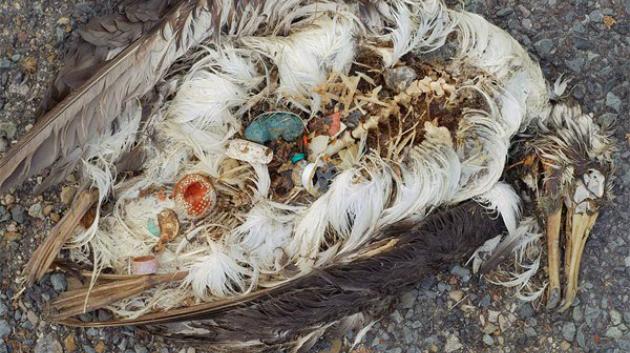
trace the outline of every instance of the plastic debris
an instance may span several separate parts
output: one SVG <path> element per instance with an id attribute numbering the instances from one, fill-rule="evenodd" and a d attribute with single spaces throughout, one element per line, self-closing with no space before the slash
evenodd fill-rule
<path id="1" fill-rule="evenodd" d="M 308 164 L 309 163 L 305 160 L 299 160 L 295 165 L 295 166 L 292 171 L 291 177 L 292 181 L 295 186 L 299 187 L 303 186 L 302 181 L 302 177 L 305 168 Z"/>
<path id="2" fill-rule="evenodd" d="M 228 157 L 253 164 L 269 164 L 273 158 L 273 151 L 268 147 L 249 141 L 240 139 L 230 140 L 226 153 Z"/>
<path id="3" fill-rule="evenodd" d="M 288 142 L 294 141 L 304 133 L 304 125 L 301 118 L 295 114 L 290 112 L 270 112 L 261 114 L 245 129 L 245 139 L 261 144 L 281 138 Z"/>
<path id="4" fill-rule="evenodd" d="M 309 131 L 314 135 L 327 135 L 333 137 L 337 135 L 342 129 L 341 112 L 334 112 L 332 114 L 314 119 L 309 123 Z"/>
<path id="5" fill-rule="evenodd" d="M 327 148 L 330 141 L 330 136 L 321 135 L 313 138 L 310 142 L 308 146 L 309 156 L 309 161 L 313 161 L 320 155 L 325 152 Z"/>
<path id="6" fill-rule="evenodd" d="M 386 86 L 391 89 L 397 91 L 402 91 L 406 89 L 417 77 L 415 70 L 408 66 L 400 66 L 395 68 L 387 69 L 384 73 L 384 78 Z"/>
<path id="7" fill-rule="evenodd" d="M 175 211 L 167 208 L 161 211 L 158 215 L 159 233 L 160 239 L 158 243 L 154 249 L 157 253 L 163 250 L 168 242 L 176 238 L 179 233 L 180 226 L 179 221 L 177 215 Z"/>
<path id="8" fill-rule="evenodd" d="M 305 165 L 301 176 L 301 183 L 307 192 L 313 196 L 318 196 L 319 190 L 314 183 L 314 179 L 317 171 L 317 163 L 310 163 Z"/>
<path id="9" fill-rule="evenodd" d="M 160 235 L 160 229 L 158 224 L 154 218 L 149 218 L 147 221 L 147 229 L 150 234 L 155 237 L 159 237 Z"/>
<path id="10" fill-rule="evenodd" d="M 356 128 L 359 124 L 361 121 L 361 112 L 357 110 L 355 110 L 348 114 L 348 115 L 344 121 L 347 126 L 352 129 Z"/>
<path id="11" fill-rule="evenodd" d="M 292 164 L 296 164 L 300 161 L 305 159 L 306 157 L 304 153 L 297 153 L 292 156 L 291 159 Z"/>
<path id="12" fill-rule="evenodd" d="M 319 167 L 316 172 L 315 177 L 318 191 L 322 193 L 327 191 L 334 178 L 337 174 L 337 169 L 334 165 L 330 164 L 326 164 Z"/>
<path id="13" fill-rule="evenodd" d="M 173 191 L 174 198 L 177 204 L 185 209 L 189 217 L 193 219 L 197 219 L 206 216 L 216 203 L 216 192 L 210 180 L 207 176 L 199 174 L 190 174 L 185 176 L 177 182 Z"/>
<path id="14" fill-rule="evenodd" d="M 143 256 L 135 257 L 132 260 L 131 273 L 135 275 L 144 275 L 153 274 L 157 273 L 158 267 L 158 263 L 156 258 L 152 254 L 147 256 Z"/>

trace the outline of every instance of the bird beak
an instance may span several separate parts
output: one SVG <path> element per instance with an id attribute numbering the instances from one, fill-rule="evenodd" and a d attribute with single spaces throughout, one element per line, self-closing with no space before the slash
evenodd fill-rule
<path id="1" fill-rule="evenodd" d="M 547 302 L 547 308 L 552 309 L 556 307 L 560 301 L 561 296 L 560 283 L 560 233 L 562 221 L 562 207 L 558 207 L 558 209 L 546 215 L 546 221 L 547 250 L 548 254 L 548 272 L 549 282 Z"/>
<path id="2" fill-rule="evenodd" d="M 565 198 L 564 207 L 560 204 L 551 211 L 546 212 L 546 230 L 548 255 L 549 289 L 547 303 L 547 309 L 553 309 L 559 305 L 561 297 L 560 269 L 561 265 L 561 237 L 563 212 L 565 208 L 564 243 L 564 276 L 565 284 L 563 301 L 559 309 L 562 312 L 569 308 L 575 299 L 577 292 L 581 259 L 583 254 L 586 242 L 597 219 L 599 212 L 598 200 L 604 197 L 604 187 L 605 179 L 601 173 L 591 170 L 589 175 L 577 180 L 573 189 L 573 194 Z M 548 194 L 550 190 L 546 190 Z"/>
<path id="3" fill-rule="evenodd" d="M 568 309 L 576 298 L 581 259 L 583 254 L 586 242 L 590 234 L 591 230 L 597 219 L 599 212 L 575 212 L 575 208 L 571 208 L 567 210 L 567 224 L 565 230 L 565 272 L 566 286 L 563 304 L 559 310 L 562 312 Z"/>
<path id="4" fill-rule="evenodd" d="M 564 246 L 565 250 L 564 267 L 565 286 L 563 303 L 559 310 L 564 311 L 570 307 L 576 297 L 581 259 L 586 242 L 590 234 L 592 228 L 598 217 L 599 212 L 576 212 L 576 207 L 567 207 L 566 218 Z M 559 207 L 557 211 L 551 212 L 547 217 L 546 232 L 547 236 L 549 288 L 547 303 L 547 309 L 553 309 L 559 305 L 561 297 L 561 284 L 560 280 L 561 256 L 560 235 L 562 227 L 562 214 L 563 208 Z"/>

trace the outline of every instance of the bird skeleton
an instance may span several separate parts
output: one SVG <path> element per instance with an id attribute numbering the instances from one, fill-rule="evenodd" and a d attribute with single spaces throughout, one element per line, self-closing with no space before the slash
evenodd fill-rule
<path id="1" fill-rule="evenodd" d="M 535 300 L 545 287 L 535 287 L 533 277 L 540 265 L 540 254 L 529 257 L 527 249 L 537 245 L 542 224 L 547 238 L 549 284 L 548 307 L 556 307 L 560 299 L 560 232 L 565 233 L 564 310 L 572 303 L 577 292 L 579 265 L 585 243 L 603 202 L 611 196 L 611 144 L 608 131 L 573 105 L 551 99 L 540 68 L 513 38 L 478 15 L 448 8 L 439 0 L 337 1 L 233 1 L 153 0 L 126 4 L 127 10 L 89 23 L 67 61 L 82 64 L 63 68 L 48 101 L 58 102 L 0 162 L 0 187 L 5 190 L 52 166 L 41 188 L 58 183 L 71 169 L 80 171 L 84 190 L 26 266 L 25 277 L 29 285 L 43 277 L 65 243 L 68 257 L 84 273 L 85 287 L 64 293 L 49 304 L 48 319 L 76 326 L 152 325 L 154 331 L 171 337 L 204 339 L 218 350 L 247 351 L 305 347 L 328 329 L 379 317 L 397 294 L 440 266 L 460 259 L 474 249 L 473 266 L 487 272 L 513 253 L 518 263 L 510 278 L 498 282 L 517 288 L 520 299 Z M 329 113 L 339 114 L 345 129 L 323 139 L 327 144 L 309 156 L 300 181 L 281 195 L 282 174 L 298 167 L 284 159 L 280 142 L 268 143 L 275 150 L 273 160 L 235 158 L 229 144 L 239 140 L 256 115 L 271 111 L 292 112 L 308 127 Z M 212 210 L 197 217 L 175 197 L 179 183 L 194 174 Z M 156 274 L 130 274 L 133 257 L 151 255 L 159 266 Z M 117 317 L 109 322 L 79 322 L 74 315 L 102 308 L 110 309 Z M 315 188 L 313 173 L 329 163 L 338 169 L 329 184 Z M 163 225 L 152 224 L 162 210 L 169 210 L 175 235 L 156 237 Z M 407 81 L 388 88 L 383 76 L 401 68 L 414 73 Z M 535 198 L 534 207 L 523 206 L 515 187 Z M 94 219 L 80 226 L 78 218 L 94 205 Z M 303 135 L 306 140 L 315 137 L 314 127 Z M 508 160 L 518 167 L 505 169 Z"/>

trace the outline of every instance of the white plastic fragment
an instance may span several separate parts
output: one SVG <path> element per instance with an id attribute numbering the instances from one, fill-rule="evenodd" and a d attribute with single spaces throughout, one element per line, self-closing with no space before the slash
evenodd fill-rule
<path id="1" fill-rule="evenodd" d="M 251 164 L 268 164 L 273 159 L 273 151 L 267 147 L 250 141 L 239 139 L 235 139 L 230 141 L 227 149 L 226 154 L 230 158 L 250 163 Z"/>

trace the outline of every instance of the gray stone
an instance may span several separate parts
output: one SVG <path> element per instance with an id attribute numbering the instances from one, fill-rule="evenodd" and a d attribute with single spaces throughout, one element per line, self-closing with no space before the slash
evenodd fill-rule
<path id="1" fill-rule="evenodd" d="M 5 222 L 10 220 L 11 219 L 11 215 L 9 211 L 7 210 L 5 206 L 1 205 L 0 206 L 0 222 Z"/>
<path id="2" fill-rule="evenodd" d="M 551 52 L 554 46 L 554 44 L 552 40 L 548 39 L 545 38 L 540 40 L 533 44 L 538 54 L 544 57 L 548 56 Z"/>
<path id="3" fill-rule="evenodd" d="M 583 319 L 583 314 L 581 308 L 578 306 L 577 306 L 573 308 L 572 314 L 572 318 L 574 322 L 581 322 Z"/>
<path id="4" fill-rule="evenodd" d="M 0 136 L 7 138 L 9 140 L 11 140 L 15 138 L 17 133 L 17 127 L 15 123 L 13 122 L 2 122 L 4 123 L 0 123 Z"/>
<path id="5" fill-rule="evenodd" d="M 447 337 L 445 346 L 444 347 L 444 351 L 447 353 L 458 351 L 462 349 L 463 347 L 459 340 L 459 339 L 456 335 L 452 334 Z"/>
<path id="6" fill-rule="evenodd" d="M 584 350 L 586 350 L 586 342 L 584 330 L 584 325 L 583 325 L 577 330 L 576 339 L 576 340 L 579 346 Z"/>
<path id="7" fill-rule="evenodd" d="M 531 327 L 527 327 L 526 329 L 525 327 L 525 334 L 529 337 L 534 337 L 538 335 L 535 329 Z"/>
<path id="8" fill-rule="evenodd" d="M 417 298 L 417 294 L 419 294 L 414 290 L 411 291 L 406 293 L 402 295 L 401 300 L 401 307 L 405 309 L 409 309 L 413 307 Z"/>
<path id="9" fill-rule="evenodd" d="M 589 50 L 593 48 L 593 46 L 592 42 L 583 38 L 579 37 L 575 37 L 573 40 L 575 48 L 581 50 Z"/>
<path id="10" fill-rule="evenodd" d="M 28 212 L 29 216 L 35 218 L 42 218 L 43 214 L 42 213 L 42 205 L 39 203 L 35 203 L 29 207 Z"/>
<path id="11" fill-rule="evenodd" d="M 8 349 L 4 341 L 5 340 L 0 339 L 0 353 L 8 353 Z"/>
<path id="12" fill-rule="evenodd" d="M 534 311 L 531 305 L 532 304 L 526 303 L 522 305 L 519 310 L 519 315 L 522 319 L 526 319 L 531 317 L 534 315 Z"/>
<path id="13" fill-rule="evenodd" d="M 451 287 L 450 285 L 446 283 L 441 282 L 437 284 L 437 289 L 439 293 L 443 293 L 445 291 L 450 291 Z"/>
<path id="14" fill-rule="evenodd" d="M 99 335 L 99 330 L 95 328 L 90 328 L 85 331 L 88 336 L 91 337 L 98 337 Z"/>
<path id="15" fill-rule="evenodd" d="M 64 274 L 60 273 L 54 273 L 50 276 L 50 280 L 53 287 L 56 292 L 62 292 L 66 290 L 67 286 L 67 282 Z"/>
<path id="16" fill-rule="evenodd" d="M 63 353 L 63 349 L 61 345 L 57 340 L 52 334 L 48 334 L 38 338 L 34 349 L 34 353 Z"/>
<path id="17" fill-rule="evenodd" d="M 630 337 L 629 337 L 617 341 L 617 344 L 622 351 L 625 352 L 630 352 Z"/>
<path id="18" fill-rule="evenodd" d="M 494 340 L 493 339 L 490 335 L 486 334 L 484 334 L 482 339 L 485 345 L 492 346 L 494 344 Z"/>
<path id="19" fill-rule="evenodd" d="M 621 108 L 622 102 L 620 98 L 612 92 L 608 92 L 606 96 L 606 105 L 614 110 L 619 113 L 621 112 Z"/>
<path id="20" fill-rule="evenodd" d="M 11 325 L 5 320 L 0 320 L 0 338 L 3 338 L 7 336 L 12 333 Z"/>
<path id="21" fill-rule="evenodd" d="M 630 324 L 630 311 L 625 311 L 623 314 L 623 319 L 626 324 Z"/>
<path id="22" fill-rule="evenodd" d="M 0 70 L 9 69 L 13 66 L 12 62 L 6 58 L 2 57 L 4 58 L 0 59 Z"/>
<path id="23" fill-rule="evenodd" d="M 96 353 L 95 349 L 92 347 L 88 345 L 83 345 L 83 349 L 85 353 Z"/>
<path id="24" fill-rule="evenodd" d="M 148 353 L 148 349 L 146 347 L 138 345 L 137 344 L 134 348 L 135 353 Z"/>
<path id="25" fill-rule="evenodd" d="M 562 334 L 564 339 L 570 342 L 572 342 L 575 336 L 576 332 L 576 328 L 574 323 L 572 322 L 567 322 L 563 325 L 562 330 Z"/>
<path id="26" fill-rule="evenodd" d="M 597 118 L 598 122 L 599 122 L 606 125 L 614 125 L 617 120 L 618 115 L 613 113 L 605 113 L 603 114 Z M 626 266 L 630 268 L 630 262 L 626 262 Z"/>
<path id="27" fill-rule="evenodd" d="M 622 317 L 621 313 L 614 309 L 610 311 L 610 316 L 612 325 L 617 326 L 621 324 L 622 322 Z"/>
<path id="28" fill-rule="evenodd" d="M 571 30 L 576 33 L 582 34 L 586 33 L 586 28 L 583 24 L 579 22 L 575 22 L 572 27 Z"/>
<path id="29" fill-rule="evenodd" d="M 603 17 L 604 15 L 602 11 L 598 9 L 593 11 L 589 14 L 589 17 L 593 22 L 600 23 L 603 21 Z"/>
<path id="30" fill-rule="evenodd" d="M 397 348 L 393 348 L 386 351 L 386 353 L 402 353 L 402 349 L 399 347 L 395 347 Z"/>
<path id="31" fill-rule="evenodd" d="M 406 326 L 402 329 L 404 343 L 405 342 L 408 345 L 412 344 L 415 340 L 414 334 L 414 330 Z"/>
<path id="32" fill-rule="evenodd" d="M 623 332 L 617 327 L 616 327 L 612 326 L 614 327 L 609 327 L 606 331 L 605 336 L 614 339 L 618 339 L 622 337 L 623 336 Z"/>
<path id="33" fill-rule="evenodd" d="M 593 307 L 587 306 L 585 310 L 584 316 L 587 324 L 590 328 L 594 327 L 595 320 L 601 315 L 601 310 L 595 307 Z"/>
<path id="34" fill-rule="evenodd" d="M 403 321 L 403 318 L 401 314 L 398 310 L 396 310 L 390 315 L 390 319 L 395 322 L 399 324 Z"/>
<path id="35" fill-rule="evenodd" d="M 503 8 L 496 12 L 496 16 L 499 17 L 505 17 L 510 15 L 515 11 L 510 7 L 503 7 Z"/>
<path id="36" fill-rule="evenodd" d="M 566 63 L 569 68 L 570 69 L 576 73 L 577 73 L 581 72 L 583 68 L 585 63 L 585 59 L 583 58 L 578 58 L 580 57 L 571 60 L 568 60 Z"/>
<path id="37" fill-rule="evenodd" d="M 11 213 L 12 219 L 16 222 L 20 224 L 24 223 L 25 219 L 24 215 L 25 211 L 24 207 L 20 205 L 13 205 L 15 206 L 11 208 Z"/>
<path id="38" fill-rule="evenodd" d="M 465 283 L 469 281 L 471 277 L 471 273 L 469 269 L 459 266 L 461 265 L 456 265 L 451 269 L 451 273 L 457 276 Z"/>
<path id="39" fill-rule="evenodd" d="M 3 303 L 5 302 L 0 301 L 0 316 L 3 316 L 9 312 L 9 308 Z"/>

